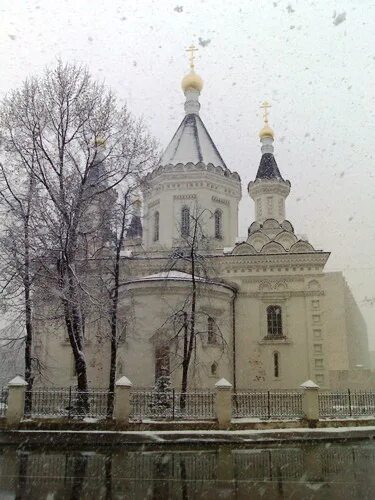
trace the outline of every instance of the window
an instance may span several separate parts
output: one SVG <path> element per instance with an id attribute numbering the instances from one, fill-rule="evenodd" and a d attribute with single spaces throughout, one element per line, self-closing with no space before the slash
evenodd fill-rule
<path id="1" fill-rule="evenodd" d="M 161 344 L 156 347 L 155 356 L 155 381 L 162 376 L 169 376 L 170 372 L 169 346 L 166 344 Z"/>
<path id="2" fill-rule="evenodd" d="M 273 197 L 271 196 L 269 197 L 267 197 L 267 215 L 270 216 L 272 215 L 273 211 Z"/>
<path id="3" fill-rule="evenodd" d="M 267 307 L 267 336 L 278 337 L 283 336 L 282 329 L 282 316 L 281 307 L 277 305 L 271 305 Z"/>
<path id="4" fill-rule="evenodd" d="M 73 354 L 72 353 L 72 357 L 71 374 L 74 377 L 78 376 L 77 375 L 76 362 Z"/>
<path id="5" fill-rule="evenodd" d="M 217 209 L 214 214 L 214 228 L 215 238 L 218 239 L 222 239 L 223 236 L 222 231 L 222 211 L 218 209 Z"/>
<path id="6" fill-rule="evenodd" d="M 314 344 L 314 353 L 320 354 L 321 352 L 322 354 L 322 344 Z"/>
<path id="7" fill-rule="evenodd" d="M 314 328 L 313 333 L 314 338 L 319 339 L 322 337 L 322 333 L 320 329 L 315 329 Z"/>
<path id="8" fill-rule="evenodd" d="M 159 213 L 157 210 L 154 214 L 154 230 L 153 241 L 158 241 L 159 239 Z"/>
<path id="9" fill-rule="evenodd" d="M 278 352 L 274 352 L 273 355 L 274 373 L 274 377 L 277 378 L 279 377 L 279 354 Z"/>
<path id="10" fill-rule="evenodd" d="M 211 317 L 209 317 L 207 321 L 207 338 L 208 344 L 214 344 L 216 343 L 215 324 L 214 319 Z"/>
<path id="11" fill-rule="evenodd" d="M 318 369 L 322 369 L 323 367 L 323 359 L 315 359 L 315 368 Z"/>
<path id="12" fill-rule="evenodd" d="M 123 374 L 123 365 L 121 361 L 119 363 L 118 361 L 117 368 L 117 376 L 122 376 Z"/>
<path id="13" fill-rule="evenodd" d="M 278 201 L 279 211 L 279 216 L 282 217 L 283 217 L 284 212 L 283 207 L 283 199 L 279 199 Z"/>
<path id="14" fill-rule="evenodd" d="M 216 376 L 217 374 L 217 368 L 218 366 L 216 362 L 214 362 L 211 366 L 211 376 Z"/>
<path id="15" fill-rule="evenodd" d="M 181 237 L 185 237 L 189 236 L 190 232 L 190 209 L 186 206 L 182 208 L 181 213 Z"/>

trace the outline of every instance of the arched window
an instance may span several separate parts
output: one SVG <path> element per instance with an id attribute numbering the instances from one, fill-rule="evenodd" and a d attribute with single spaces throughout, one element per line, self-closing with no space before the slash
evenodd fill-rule
<path id="1" fill-rule="evenodd" d="M 216 376 L 217 374 L 217 370 L 218 366 L 216 362 L 214 362 L 211 366 L 211 376 Z"/>
<path id="2" fill-rule="evenodd" d="M 123 375 L 123 365 L 121 361 L 119 363 L 118 361 L 117 368 L 117 374 L 118 376 Z"/>
<path id="3" fill-rule="evenodd" d="M 207 340 L 208 344 L 215 344 L 217 339 L 216 340 L 215 327 L 215 323 L 213 318 L 212 317 L 208 317 L 207 322 Z"/>
<path id="4" fill-rule="evenodd" d="M 279 337 L 283 336 L 282 329 L 282 311 L 280 306 L 276 305 L 271 305 L 267 307 L 267 335 L 273 337 Z"/>
<path id="5" fill-rule="evenodd" d="M 188 207 L 184 206 L 181 211 L 181 237 L 185 237 L 189 236 L 190 232 L 190 210 Z"/>
<path id="6" fill-rule="evenodd" d="M 170 373 L 170 367 L 169 346 L 163 343 L 156 346 L 155 355 L 155 380 L 162 376 L 168 376 Z"/>
<path id="7" fill-rule="evenodd" d="M 218 209 L 217 209 L 214 214 L 214 228 L 215 238 L 218 239 L 222 239 L 223 235 L 222 228 L 222 211 Z"/>
<path id="8" fill-rule="evenodd" d="M 280 357 L 278 352 L 274 352 L 273 355 L 274 374 L 274 377 L 277 378 L 279 377 L 279 373 L 280 365 L 279 367 Z"/>
<path id="9" fill-rule="evenodd" d="M 159 213 L 157 210 L 154 214 L 154 228 L 153 241 L 158 241 L 159 239 L 159 217 L 160 219 Z"/>

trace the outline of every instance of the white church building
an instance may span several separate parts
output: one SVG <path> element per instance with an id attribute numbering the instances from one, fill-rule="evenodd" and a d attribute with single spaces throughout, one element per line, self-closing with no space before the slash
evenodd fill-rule
<path id="1" fill-rule="evenodd" d="M 243 242 L 238 239 L 238 209 L 242 188 L 240 176 L 226 165 L 201 118 L 199 97 L 204 83 L 192 68 L 181 82 L 185 97 L 185 115 L 165 151 L 157 168 L 146 177 L 142 189 L 142 207 L 132 221 L 123 258 L 121 309 L 127 319 L 126 332 L 119 345 L 117 368 L 118 376 L 125 375 L 138 387 L 151 387 L 159 375 L 169 373 L 174 387 L 180 386 L 182 355 L 174 320 L 190 300 L 192 286 L 191 261 L 184 265 L 184 243 L 196 227 L 196 214 L 200 213 L 201 261 L 194 279 L 198 290 L 196 300 L 196 336 L 189 373 L 189 387 L 202 388 L 212 387 L 223 376 L 237 389 L 262 388 L 295 388 L 310 378 L 322 387 L 366 387 L 370 382 L 368 341 L 365 323 L 342 273 L 324 272 L 330 252 L 317 249 L 294 233 L 293 215 L 287 212 L 287 201 L 292 182 L 283 178 L 282 167 L 278 166 L 274 149 L 274 134 L 268 123 L 267 105 L 265 104 L 265 123 L 259 134 L 261 144 L 258 170 L 254 172 L 247 189 L 255 207 L 255 221 L 249 221 L 248 236 Z M 60 386 L 75 385 L 72 355 L 67 341 L 50 335 L 42 353 L 48 361 L 49 380 Z M 105 388 L 108 384 L 110 345 L 102 341 L 98 345 L 93 337 L 86 345 L 90 386 Z M 180 258 L 172 260 L 176 248 Z"/>

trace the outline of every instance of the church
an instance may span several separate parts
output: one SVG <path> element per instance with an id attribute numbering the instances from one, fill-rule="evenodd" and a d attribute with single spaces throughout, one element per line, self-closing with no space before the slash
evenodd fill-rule
<path id="1" fill-rule="evenodd" d="M 259 165 L 246 188 L 255 208 L 255 221 L 249 220 L 247 239 L 238 239 L 238 214 L 242 188 L 241 177 L 227 166 L 201 119 L 199 98 L 204 83 L 195 70 L 192 56 L 190 71 L 182 80 L 182 89 L 186 98 L 184 106 L 185 115 L 161 158 L 159 165 L 142 182 L 142 196 L 136 203 L 137 208 L 128 231 L 122 261 L 121 309 L 127 319 L 125 332 L 119 340 L 116 378 L 126 374 L 135 387 L 152 387 L 160 375 L 169 375 L 174 388 L 181 387 L 182 368 L 188 348 L 191 349 L 188 369 L 189 389 L 212 388 L 217 380 L 223 377 L 233 384 L 234 389 L 291 389 L 310 379 L 323 388 L 369 387 L 371 380 L 366 325 L 342 273 L 324 271 L 331 253 L 316 248 L 295 233 L 292 214 L 287 212 L 287 200 L 293 183 L 285 179 L 274 148 L 274 133 L 269 124 L 268 104 L 264 102 L 264 124 L 260 131 Z M 49 380 L 60 386 L 75 385 L 74 366 L 69 344 L 54 336 L 43 353 L 48 359 Z M 107 387 L 109 368 L 109 341 L 98 344 L 88 331 L 87 351 L 89 384 L 94 387 Z M 190 328 L 194 316 L 194 333 Z"/>

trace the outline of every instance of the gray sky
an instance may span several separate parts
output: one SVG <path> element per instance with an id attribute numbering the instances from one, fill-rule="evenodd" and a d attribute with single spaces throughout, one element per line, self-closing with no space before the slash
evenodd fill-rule
<path id="1" fill-rule="evenodd" d="M 272 103 L 270 123 L 276 133 L 275 154 L 282 175 L 291 180 L 292 190 L 287 203 L 287 217 L 293 224 L 297 233 L 306 235 L 315 247 L 332 252 L 327 270 L 343 270 L 368 323 L 370 346 L 375 350 L 375 307 L 367 304 L 364 297 L 375 297 L 375 167 L 373 158 L 375 94 L 375 47 L 374 43 L 375 4 L 374 0 L 243 0 L 229 1 L 217 0 L 127 0 L 0 0 L 0 97 L 31 74 L 39 73 L 47 65 L 54 64 L 57 58 L 86 64 L 95 77 L 106 81 L 130 107 L 136 115 L 142 115 L 163 147 L 167 145 L 183 116 L 183 95 L 180 88 L 181 77 L 188 71 L 187 54 L 183 51 L 192 41 L 200 48 L 195 66 L 205 83 L 201 98 L 201 115 L 228 167 L 239 172 L 243 182 L 243 199 L 240 206 L 240 234 L 245 234 L 254 214 L 246 189 L 247 183 L 254 178 L 260 157 L 258 133 L 262 123 L 259 105 L 265 99 Z"/>

